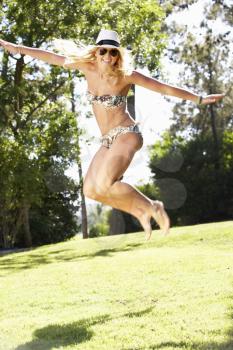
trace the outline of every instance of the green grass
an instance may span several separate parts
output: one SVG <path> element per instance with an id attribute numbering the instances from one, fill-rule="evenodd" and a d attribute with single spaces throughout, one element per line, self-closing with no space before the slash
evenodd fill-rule
<path id="1" fill-rule="evenodd" d="M 192 226 L 172 229 L 170 236 L 164 237 L 155 231 L 150 242 L 145 242 L 143 233 L 98 238 L 86 240 L 75 238 L 68 242 L 45 246 L 25 252 L 12 254 L 0 257 L 0 350 L 48 350 L 52 349 L 111 350 L 149 350 L 153 349 L 174 350 L 182 349 L 217 350 L 233 350 L 233 221 L 226 222 Z"/>

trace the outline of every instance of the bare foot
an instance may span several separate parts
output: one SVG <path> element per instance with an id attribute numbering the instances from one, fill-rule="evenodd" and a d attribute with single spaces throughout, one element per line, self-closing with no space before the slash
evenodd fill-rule
<path id="1" fill-rule="evenodd" d="M 151 238 L 152 230 L 150 220 L 152 216 L 156 222 L 159 226 L 163 233 L 166 235 L 169 233 L 170 223 L 169 217 L 168 216 L 161 201 L 152 201 L 152 212 L 150 215 L 147 211 L 147 213 L 143 213 L 138 217 L 137 217 L 141 224 L 144 230 L 145 234 L 145 239 L 148 240 Z"/>
<path id="2" fill-rule="evenodd" d="M 152 216 L 157 223 L 164 234 L 167 235 L 169 232 L 170 224 L 170 220 L 164 208 L 163 202 L 155 200 L 157 201 L 153 201 L 152 203 L 154 210 Z"/>
<path id="3" fill-rule="evenodd" d="M 150 223 L 150 218 L 152 217 L 147 214 L 145 214 L 140 217 L 138 217 L 138 219 L 140 222 L 144 230 L 145 234 L 146 241 L 147 240 L 149 240 L 151 236 L 152 232 L 151 224 Z"/>
<path id="4" fill-rule="evenodd" d="M 151 224 L 149 222 L 149 225 L 144 228 L 145 234 L 145 239 L 148 240 L 150 239 L 152 232 Z"/>

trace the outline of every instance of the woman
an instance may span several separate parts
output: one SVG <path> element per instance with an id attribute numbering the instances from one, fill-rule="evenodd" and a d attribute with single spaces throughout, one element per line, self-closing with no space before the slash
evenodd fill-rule
<path id="1" fill-rule="evenodd" d="M 134 155 L 143 146 L 143 137 L 137 124 L 129 114 L 126 108 L 126 97 L 132 84 L 138 85 L 156 92 L 166 95 L 174 96 L 201 104 L 215 103 L 225 95 L 219 94 L 202 97 L 187 90 L 169 85 L 148 77 L 127 67 L 127 50 L 121 47 L 118 35 L 115 31 L 107 30 L 101 30 L 94 46 L 88 48 L 85 54 L 61 55 L 49 51 L 17 45 L 1 40 L 0 44 L 5 49 L 14 54 L 28 55 L 51 64 L 62 66 L 67 68 L 80 70 L 84 75 L 88 84 L 87 98 L 92 103 L 95 116 L 102 135 L 100 147 L 92 160 L 84 180 L 83 190 L 86 196 L 131 214 L 139 220 L 145 232 L 147 240 L 151 235 L 151 217 L 156 221 L 165 234 L 169 232 L 170 221 L 161 201 L 152 201 L 131 185 L 121 181 L 125 172 L 132 160 Z"/>

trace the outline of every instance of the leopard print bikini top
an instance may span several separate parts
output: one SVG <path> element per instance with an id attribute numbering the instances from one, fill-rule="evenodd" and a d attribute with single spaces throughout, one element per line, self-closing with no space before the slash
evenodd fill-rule
<path id="1" fill-rule="evenodd" d="M 88 91 L 87 94 L 87 98 L 90 103 L 94 104 L 98 104 L 102 105 L 107 108 L 116 108 L 121 106 L 126 103 L 127 99 L 127 96 L 119 95 L 104 95 L 100 96 L 94 95 L 92 93 Z"/>

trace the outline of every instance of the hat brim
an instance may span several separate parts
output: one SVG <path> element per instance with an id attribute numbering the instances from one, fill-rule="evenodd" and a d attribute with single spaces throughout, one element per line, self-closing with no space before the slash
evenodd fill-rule
<path id="1" fill-rule="evenodd" d="M 118 49 L 118 50 L 121 48 L 113 45 L 109 45 L 105 44 L 107 45 L 96 45 L 96 47 L 110 48 Z"/>

